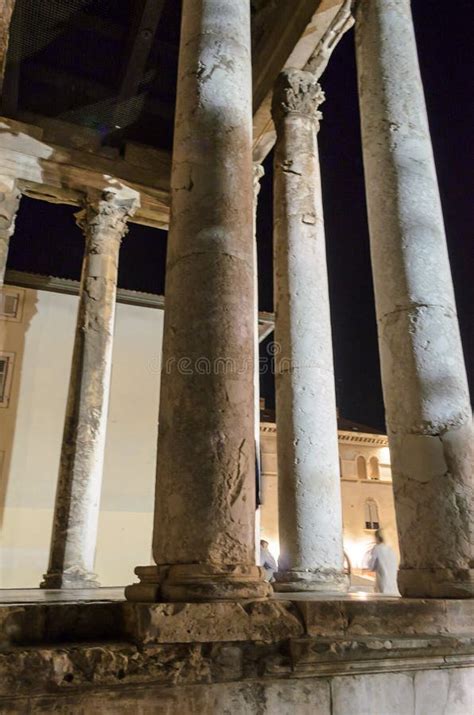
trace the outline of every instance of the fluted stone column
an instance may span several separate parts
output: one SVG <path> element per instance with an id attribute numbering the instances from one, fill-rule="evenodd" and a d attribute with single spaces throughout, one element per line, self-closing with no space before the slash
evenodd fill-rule
<path id="1" fill-rule="evenodd" d="M 348 587 L 343 571 L 342 521 L 334 376 L 323 216 L 317 138 L 320 115 L 318 108 L 325 96 L 311 73 L 290 69 L 281 74 L 275 86 L 273 98 L 273 115 L 277 133 L 274 166 L 274 255 L 275 285 L 275 338 L 278 350 L 275 370 L 278 472 L 280 556 L 274 589 L 290 591 L 342 591 Z"/>
<path id="2" fill-rule="evenodd" d="M 127 230 L 127 221 L 139 205 L 138 193 L 125 187 L 108 189 L 97 199 L 88 199 L 84 210 L 77 215 L 78 221 L 85 234 L 85 249 L 80 290 L 78 314 L 63 437 L 48 571 L 41 586 L 45 588 L 85 588 L 99 585 L 93 572 L 104 456 L 110 381 L 119 253 L 121 241 Z"/>
<path id="3" fill-rule="evenodd" d="M 19 205 L 21 194 L 17 187 L 15 180 L 9 177 L 0 176 L 0 287 L 3 287 L 9 248 L 10 239 L 14 232 L 15 226 L 15 220 Z"/>
<path id="4" fill-rule="evenodd" d="M 126 597 L 133 600 L 195 600 L 253 598 L 268 595 L 269 588 L 255 562 L 254 320 L 252 133 L 250 33 L 250 0 L 183 0 L 172 176 L 172 198 L 166 278 L 166 301 L 160 405 L 153 555 L 158 566 L 135 569 L 142 582 L 126 588 Z"/>
<path id="5" fill-rule="evenodd" d="M 468 597 L 473 595 L 472 423 L 470 405 L 440 201 L 409 0 L 365 0 L 359 3 L 356 19 L 356 42 L 364 160 L 383 387 L 401 557 L 399 587 L 402 595 L 418 597 Z"/>

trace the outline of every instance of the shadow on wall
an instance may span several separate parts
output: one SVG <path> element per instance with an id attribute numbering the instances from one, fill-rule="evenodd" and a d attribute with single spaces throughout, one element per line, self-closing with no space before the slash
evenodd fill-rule
<path id="1" fill-rule="evenodd" d="M 3 523 L 13 447 L 15 436 L 26 336 L 32 320 L 37 313 L 37 291 L 30 290 L 26 291 L 13 286 L 5 286 L 1 289 L 2 301 L 2 313 L 0 317 L 0 358 L 3 371 L 1 379 L 2 391 L 0 405 L 0 450 L 2 459 L 0 463 L 0 528 Z"/>

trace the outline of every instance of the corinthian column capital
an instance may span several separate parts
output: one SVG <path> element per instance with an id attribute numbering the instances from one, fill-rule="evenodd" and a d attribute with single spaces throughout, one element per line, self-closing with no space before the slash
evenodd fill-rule
<path id="1" fill-rule="evenodd" d="M 18 210 L 21 194 L 18 188 L 15 180 L 8 177 L 0 177 L 0 235 L 10 238 L 14 232 L 16 214 Z"/>
<path id="2" fill-rule="evenodd" d="M 257 202 L 261 187 L 260 181 L 264 174 L 264 169 L 261 163 L 257 162 L 253 162 L 253 180 L 254 202 L 254 206 L 256 207 Z"/>
<path id="3" fill-rule="evenodd" d="M 319 121 L 322 117 L 319 107 L 325 98 L 323 90 L 313 73 L 301 70 L 292 69 L 281 72 L 276 81 L 273 94 L 272 111 L 274 121 L 276 128 L 287 115 L 298 115 L 310 118 L 319 126 Z"/>
<path id="4" fill-rule="evenodd" d="M 127 232 L 127 222 L 133 216 L 140 204 L 139 193 L 121 184 L 119 187 L 108 187 L 99 194 L 88 194 L 85 200 L 83 209 L 76 213 L 75 217 L 79 226 L 87 235 L 89 239 L 99 243 L 114 237 L 120 241 Z"/>
<path id="5" fill-rule="evenodd" d="M 14 232 L 15 228 L 15 220 L 19 205 L 21 194 L 18 188 L 15 180 L 9 177 L 0 176 L 0 287 L 3 286 L 4 278 L 6 267 L 10 239 Z"/>

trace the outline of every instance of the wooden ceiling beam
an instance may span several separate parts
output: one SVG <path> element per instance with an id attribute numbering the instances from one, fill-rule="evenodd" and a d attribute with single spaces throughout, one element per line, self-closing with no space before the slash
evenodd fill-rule
<path id="1" fill-rule="evenodd" d="M 140 84 L 143 79 L 148 59 L 154 40 L 156 32 L 164 7 L 164 0 L 136 0 L 134 15 L 129 35 L 128 44 L 122 71 L 122 77 L 118 94 L 115 105 L 112 130 L 122 128 L 123 120 L 121 106 L 138 93 Z"/>
<path id="2" fill-rule="evenodd" d="M 169 220 L 169 192 L 171 157 L 165 152 L 159 152 L 159 160 L 136 164 L 123 159 L 112 159 L 88 152 L 57 145 L 34 137 L 39 128 L 26 125 L 15 128 L 10 120 L 4 120 L 0 140 L 0 171 L 17 177 L 26 192 L 44 200 L 78 203 L 87 187 L 99 189 L 112 177 L 141 192 L 143 205 L 134 217 L 135 222 L 165 228 Z M 276 9 L 266 20 L 254 52 L 254 160 L 262 161 L 274 145 L 275 135 L 270 111 L 273 84 L 280 71 L 286 67 L 303 68 L 343 2 L 339 0 L 281 0 Z M 136 80 L 137 72 L 122 83 L 122 90 L 128 92 Z M 143 9 L 150 4 L 144 0 Z M 137 154 L 135 149 L 129 156 Z M 162 5 L 153 0 L 154 5 Z"/>

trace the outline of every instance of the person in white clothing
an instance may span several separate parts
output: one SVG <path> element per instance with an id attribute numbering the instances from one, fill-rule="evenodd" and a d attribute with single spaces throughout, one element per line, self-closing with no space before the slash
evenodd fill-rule
<path id="1" fill-rule="evenodd" d="M 397 581 L 397 575 L 398 567 L 396 554 L 393 549 L 384 542 L 384 538 L 380 529 L 375 532 L 376 543 L 371 554 L 368 565 L 369 570 L 374 571 L 376 575 L 375 591 L 387 595 L 399 596 Z"/>
<path id="2" fill-rule="evenodd" d="M 272 555 L 269 550 L 269 542 L 262 539 L 260 542 L 260 563 L 264 569 L 265 575 L 265 579 L 268 581 L 272 581 L 274 572 L 278 569 L 276 561 Z"/>

